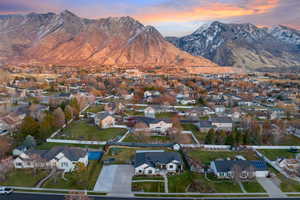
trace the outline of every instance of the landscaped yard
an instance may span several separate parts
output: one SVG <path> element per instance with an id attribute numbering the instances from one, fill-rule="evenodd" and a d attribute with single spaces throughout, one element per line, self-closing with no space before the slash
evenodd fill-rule
<path id="1" fill-rule="evenodd" d="M 248 193 L 264 193 L 265 191 L 263 187 L 255 180 L 250 180 L 252 181 L 248 181 L 242 182 L 242 183 L 245 189 Z"/>
<path id="2" fill-rule="evenodd" d="M 75 172 L 65 174 L 65 179 L 58 177 L 56 181 L 53 178 L 49 180 L 45 183 L 43 187 L 48 188 L 53 188 L 74 189 L 84 189 L 93 190 L 95 184 L 99 175 L 102 165 L 99 161 L 89 161 L 89 164 L 86 171 L 82 172 L 81 173 L 80 175 Z"/>
<path id="3" fill-rule="evenodd" d="M 126 133 L 127 129 L 115 128 L 101 129 L 94 125 L 89 123 L 88 122 L 84 120 L 80 120 L 80 121 L 73 122 L 63 131 L 62 135 L 57 137 L 64 139 L 84 140 L 101 141 L 107 141 L 116 138 L 117 136 L 121 136 Z"/>
<path id="4" fill-rule="evenodd" d="M 295 158 L 295 157 L 297 153 L 290 152 L 289 150 L 267 149 L 263 149 L 258 151 L 262 152 L 261 153 L 269 159 L 272 160 L 276 160 L 278 158 Z"/>
<path id="5" fill-rule="evenodd" d="M 210 193 L 238 193 L 242 192 L 238 184 L 237 184 L 230 180 L 214 180 L 216 179 L 210 180 L 206 179 L 204 175 L 193 173 L 187 171 L 179 175 L 171 176 L 168 177 L 169 183 L 169 192 L 181 193 L 188 192 Z"/>
<path id="6" fill-rule="evenodd" d="M 188 155 L 192 157 L 194 159 L 200 161 L 204 164 L 209 165 L 211 161 L 218 159 L 234 158 L 235 156 L 240 155 L 244 156 L 246 159 L 251 160 L 258 160 L 260 159 L 256 156 L 255 152 L 248 150 L 250 151 L 243 151 L 239 152 L 231 151 L 210 151 L 198 149 L 196 150 L 192 150 L 188 152 Z"/>
<path id="7" fill-rule="evenodd" d="M 37 146 L 36 149 L 41 150 L 49 150 L 54 147 L 59 146 L 77 147 L 85 148 L 96 149 L 102 150 L 103 146 L 99 145 L 91 145 L 79 144 L 75 144 L 59 143 L 50 143 L 46 142 L 42 144 Z"/>
<path id="8" fill-rule="evenodd" d="M 49 171 L 43 170 L 38 170 L 37 173 L 34 173 L 33 170 L 29 169 L 18 169 L 14 170 L 10 173 L 5 181 L 0 182 L 0 185 L 9 186 L 28 187 L 35 187 L 37 183 L 49 174 Z"/>
<path id="9" fill-rule="evenodd" d="M 125 113 L 126 115 L 131 116 L 144 116 L 144 113 L 143 112 L 139 112 L 134 110 L 126 110 Z"/>
<path id="10" fill-rule="evenodd" d="M 104 106 L 102 105 L 94 105 L 90 107 L 86 110 L 86 112 L 97 113 L 103 111 L 104 111 Z"/>
<path id="11" fill-rule="evenodd" d="M 198 140 L 201 143 L 203 143 L 205 139 L 206 133 L 203 133 L 199 131 L 196 125 L 192 124 L 182 124 L 183 130 L 190 131 L 192 131 L 194 135 Z"/>
<path id="12" fill-rule="evenodd" d="M 134 135 L 135 134 L 131 134 L 127 136 L 123 142 L 127 142 L 140 143 L 151 143 L 155 144 L 160 143 L 171 143 L 172 141 L 166 136 L 149 136 L 141 137 L 141 138 Z"/>
<path id="13" fill-rule="evenodd" d="M 171 112 L 162 112 L 160 113 L 156 113 L 155 116 L 157 118 L 171 118 L 177 115 L 175 114 L 177 113 Z"/>
<path id="14" fill-rule="evenodd" d="M 132 183 L 132 191 L 145 192 L 160 192 L 160 193 L 164 192 L 164 183 L 162 182 L 138 182 L 136 183 Z"/>

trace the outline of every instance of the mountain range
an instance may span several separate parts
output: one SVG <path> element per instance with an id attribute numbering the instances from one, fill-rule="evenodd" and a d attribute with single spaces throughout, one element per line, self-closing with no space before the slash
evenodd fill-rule
<path id="1" fill-rule="evenodd" d="M 4 15 L 0 16 L 0 61 L 3 63 L 21 63 L 38 64 L 71 65 L 75 66 L 92 65 L 125 66 L 186 66 L 217 67 L 219 66 L 210 61 L 199 56 L 195 57 L 185 52 L 180 50 L 170 43 L 152 26 L 145 26 L 131 17 L 112 17 L 100 19 L 89 19 L 81 18 L 67 10 L 57 14 L 53 13 L 41 14 L 32 13 L 27 15 Z"/>
<path id="2" fill-rule="evenodd" d="M 216 22 L 204 25 L 191 34 L 183 37 L 166 37 L 166 39 L 177 47 L 195 56 L 202 56 L 222 66 L 232 66 L 247 69 L 253 69 L 269 67 L 287 67 L 300 66 L 300 31 L 284 26 L 279 26 L 272 28 L 259 28 L 252 24 L 228 24 Z"/>

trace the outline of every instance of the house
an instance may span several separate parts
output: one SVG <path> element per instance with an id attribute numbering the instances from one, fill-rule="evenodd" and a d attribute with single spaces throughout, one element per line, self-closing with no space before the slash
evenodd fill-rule
<path id="1" fill-rule="evenodd" d="M 155 112 L 156 112 L 154 108 L 152 107 L 148 107 L 144 109 L 144 116 L 147 117 L 151 118 L 155 118 Z"/>
<path id="2" fill-rule="evenodd" d="M 235 169 L 234 171 L 235 166 L 238 166 L 240 170 L 240 178 L 245 179 L 251 178 L 254 177 L 267 177 L 269 173 L 266 162 L 258 160 L 259 161 L 238 160 L 215 160 L 210 163 L 210 167 L 211 171 L 219 178 L 222 179 L 228 179 L 233 178 Z"/>
<path id="3" fill-rule="evenodd" d="M 230 131 L 232 130 L 233 124 L 232 119 L 228 117 L 214 117 L 216 118 L 211 118 L 212 126 L 215 126 L 217 130 L 221 130 Z"/>
<path id="4" fill-rule="evenodd" d="M 201 132 L 208 132 L 210 129 L 215 128 L 212 124 L 212 122 L 208 120 L 201 120 L 196 124 L 198 128 Z"/>
<path id="5" fill-rule="evenodd" d="M 288 159 L 284 158 L 280 158 L 276 160 L 276 164 L 277 163 L 279 167 L 291 172 L 295 172 L 300 166 L 300 164 L 299 160 L 295 159 Z"/>
<path id="6" fill-rule="evenodd" d="M 95 125 L 100 127 L 101 128 L 106 129 L 104 128 L 109 128 L 115 125 L 115 119 L 110 113 L 106 112 L 100 112 L 94 115 L 94 121 Z"/>
<path id="7" fill-rule="evenodd" d="M 183 162 L 179 153 L 175 152 L 163 152 L 161 151 L 139 152 L 137 150 L 134 161 L 135 175 L 156 175 L 172 173 L 173 174 L 182 172 L 183 168 Z"/>
<path id="8" fill-rule="evenodd" d="M 144 130 L 149 130 L 154 132 L 165 133 L 168 129 L 173 127 L 173 123 L 168 120 L 164 119 L 158 119 L 146 117 L 135 117 L 131 118 L 135 123 L 135 124 L 140 122 L 146 124 L 147 128 L 147 129 Z M 135 130 L 138 131 L 144 131 L 142 130 Z"/>
<path id="9" fill-rule="evenodd" d="M 64 147 L 60 146 L 51 148 L 50 150 L 30 150 L 25 152 L 21 154 L 16 158 L 14 159 L 13 163 L 15 168 L 20 169 L 33 168 L 37 167 L 42 168 L 56 167 L 56 168 L 65 172 L 73 172 L 77 163 L 81 163 L 87 166 L 88 164 L 88 154 L 87 150 L 81 148 L 69 147 Z"/>

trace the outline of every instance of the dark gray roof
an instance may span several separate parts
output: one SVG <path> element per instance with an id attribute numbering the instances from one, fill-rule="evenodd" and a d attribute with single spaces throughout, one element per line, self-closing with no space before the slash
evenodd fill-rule
<path id="1" fill-rule="evenodd" d="M 208 120 L 200 120 L 198 124 L 198 127 L 201 128 L 212 128 L 213 126 L 212 127 L 212 122 Z"/>
<path id="2" fill-rule="evenodd" d="M 99 112 L 101 113 L 97 113 L 95 116 L 95 118 L 97 118 L 101 120 L 107 118 L 105 117 L 110 116 L 109 112 Z"/>
<path id="3" fill-rule="evenodd" d="M 166 119 L 159 119 L 147 117 L 141 117 L 137 116 L 139 117 L 130 117 L 133 119 L 137 121 L 138 122 L 142 122 L 147 124 L 147 125 L 151 124 L 155 124 L 161 122 L 159 121 L 163 121 L 167 123 L 170 123 L 170 120 Z"/>
<path id="4" fill-rule="evenodd" d="M 54 147 L 50 150 L 32 150 L 26 151 L 27 156 L 28 155 L 32 155 L 35 154 L 48 161 L 49 161 L 55 158 L 59 153 L 63 153 L 69 160 L 74 161 L 78 161 L 79 158 L 85 157 L 86 153 L 87 155 L 87 150 L 86 150 L 82 148 L 71 147 L 61 146 L 56 146 L 58 147 Z"/>
<path id="5" fill-rule="evenodd" d="M 167 164 L 175 160 L 181 163 L 182 163 L 182 160 L 180 154 L 176 152 L 139 152 L 141 153 L 136 153 L 135 157 L 135 161 L 134 166 L 137 167 L 142 165 L 143 164 L 147 164 L 150 166 L 155 167 L 157 163 L 158 164 Z"/>
<path id="6" fill-rule="evenodd" d="M 267 170 L 267 166 L 266 162 L 258 160 L 254 161 L 242 160 L 216 160 L 215 163 L 216 168 L 218 172 L 226 172 L 231 171 L 232 167 L 235 165 L 241 166 L 242 170 L 245 170 L 251 166 L 253 166 L 256 172 L 257 171 L 265 171 Z"/>
<path id="7" fill-rule="evenodd" d="M 232 123 L 232 119 L 228 117 L 214 117 L 216 118 L 211 118 L 212 123 Z"/>

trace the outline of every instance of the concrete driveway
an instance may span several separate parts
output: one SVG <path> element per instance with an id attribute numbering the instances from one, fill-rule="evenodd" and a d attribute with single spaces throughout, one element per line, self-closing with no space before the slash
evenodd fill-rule
<path id="1" fill-rule="evenodd" d="M 99 176 L 94 188 L 94 191 L 108 193 L 116 195 L 130 195 L 131 193 L 131 188 L 132 178 L 134 174 L 134 170 L 133 166 L 129 165 L 104 165 Z"/>
<path id="2" fill-rule="evenodd" d="M 257 180 L 269 195 L 271 197 L 279 198 L 282 197 L 280 198 L 286 197 L 286 195 L 282 193 L 282 192 L 278 186 L 274 183 L 273 182 L 270 178 L 257 178 Z"/>

